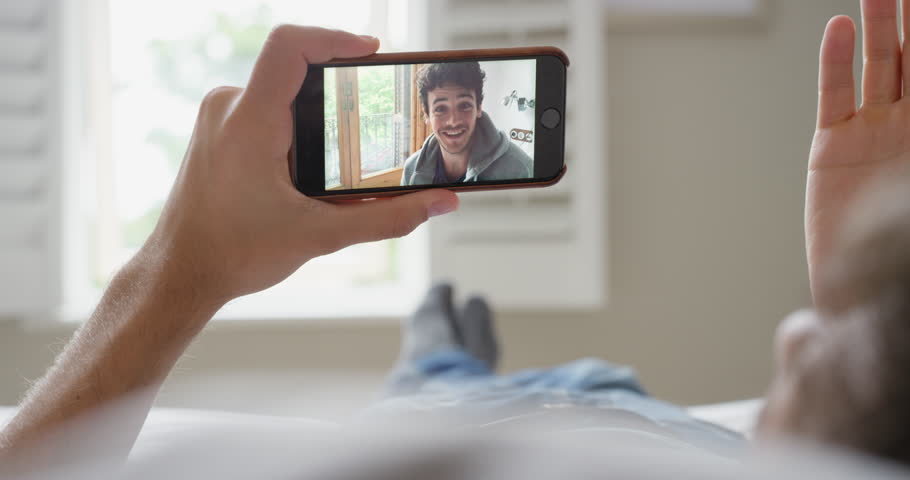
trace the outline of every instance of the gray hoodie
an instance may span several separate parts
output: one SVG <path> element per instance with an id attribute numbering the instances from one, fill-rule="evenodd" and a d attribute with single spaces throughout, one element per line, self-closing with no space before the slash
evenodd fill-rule
<path id="1" fill-rule="evenodd" d="M 507 134 L 498 130 L 484 111 L 481 117 L 477 120 L 473 136 L 467 171 L 463 182 L 521 179 L 531 178 L 533 173 L 531 158 L 515 144 L 511 142 Z M 401 183 L 402 186 L 434 184 L 441 161 L 441 150 L 435 134 L 430 134 L 422 147 L 405 161 Z"/>

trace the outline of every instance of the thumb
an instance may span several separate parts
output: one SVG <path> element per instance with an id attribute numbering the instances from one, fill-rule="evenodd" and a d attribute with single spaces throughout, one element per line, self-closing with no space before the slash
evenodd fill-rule
<path id="1" fill-rule="evenodd" d="M 405 236 L 431 217 L 451 212 L 457 210 L 459 203 L 457 195 L 451 191 L 440 189 L 432 189 L 392 198 L 369 200 L 355 204 L 337 205 L 336 213 L 328 227 L 326 234 L 346 245 L 369 242 Z"/>
<path id="2" fill-rule="evenodd" d="M 378 40 L 372 37 L 361 36 L 346 32 L 321 28 L 290 25 L 280 25 L 272 30 L 254 66 L 249 83 L 243 94 L 244 102 L 264 106 L 279 114 L 286 114 L 291 103 L 297 95 L 306 76 L 308 64 L 315 63 L 323 63 L 335 58 L 348 58 L 365 56 L 374 53 L 379 45 Z"/>

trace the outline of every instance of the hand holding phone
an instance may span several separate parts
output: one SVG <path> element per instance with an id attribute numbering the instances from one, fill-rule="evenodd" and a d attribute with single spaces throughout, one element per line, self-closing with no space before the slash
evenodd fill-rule
<path id="1" fill-rule="evenodd" d="M 295 139 L 292 173 L 297 189 L 309 196 L 337 198 L 360 198 L 393 195 L 429 188 L 445 188 L 458 191 L 521 188 L 556 184 L 564 172 L 564 129 L 566 70 L 568 61 L 564 53 L 553 47 L 404 53 L 374 55 L 360 59 L 312 65 L 294 104 Z"/>
<path id="2" fill-rule="evenodd" d="M 157 225 L 138 257 L 164 266 L 177 277 L 172 281 L 192 285 L 194 296 L 211 293 L 220 302 L 267 288 L 278 283 L 311 259 L 354 244 L 406 235 L 430 216 L 457 209 L 457 197 L 450 192 L 432 191 L 378 201 L 333 204 L 300 195 L 288 177 L 288 155 L 293 143 L 293 117 L 290 107 L 307 73 L 306 59 L 325 62 L 333 56 L 361 57 L 375 51 L 378 44 L 357 35 L 319 28 L 286 25 L 275 29 L 266 42 L 246 89 L 223 87 L 211 91 L 203 101 L 184 161 Z"/>

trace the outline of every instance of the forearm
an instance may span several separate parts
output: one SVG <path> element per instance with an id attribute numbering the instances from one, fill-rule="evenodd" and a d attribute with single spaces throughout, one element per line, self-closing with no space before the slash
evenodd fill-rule
<path id="1" fill-rule="evenodd" d="M 389 199 L 335 205 L 299 194 L 288 174 L 288 153 L 292 148 L 293 120 L 290 108 L 305 78 L 308 61 L 320 63 L 336 58 L 357 58 L 376 52 L 377 39 L 331 30 L 284 25 L 273 29 L 257 62 L 247 89 L 217 88 L 203 99 L 187 153 L 154 232 L 138 256 L 117 275 L 91 319 L 79 330 L 44 378 L 30 391 L 13 421 L 0 436 L 0 471 L 13 457 L 35 464 L 83 457 L 80 449 L 92 448 L 114 458 L 128 453 L 162 381 L 189 343 L 215 312 L 229 299 L 267 289 L 288 277 L 308 260 L 356 244 L 406 235 L 430 217 L 457 210 L 458 200 L 454 193 L 436 188 Z M 91 438 L 77 435 L 88 428 Z"/>
<path id="2" fill-rule="evenodd" d="M 48 435 L 63 436 L 73 424 L 92 429 L 94 424 L 105 430 L 101 438 L 92 438 L 93 448 L 114 456 L 125 456 L 135 439 L 158 389 L 181 354 L 221 304 L 196 287 L 191 276 L 179 274 L 178 265 L 169 265 L 142 251 L 114 278 L 93 315 L 76 333 L 45 376 L 28 393 L 16 416 L 3 432 L 0 457 L 20 456 L 26 450 L 29 457 L 43 457 L 43 461 L 64 460 L 74 453 L 57 450 L 69 448 L 67 441 L 46 441 Z M 104 406 L 110 406 L 111 416 L 116 412 L 116 422 L 99 418 L 80 422 L 87 414 L 104 417 Z"/>

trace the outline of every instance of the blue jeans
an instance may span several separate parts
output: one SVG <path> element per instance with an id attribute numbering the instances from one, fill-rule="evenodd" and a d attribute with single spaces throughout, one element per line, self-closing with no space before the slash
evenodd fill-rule
<path id="1" fill-rule="evenodd" d="M 683 408 L 655 399 L 647 394 L 638 381 L 633 369 L 596 359 L 588 358 L 551 368 L 526 370 L 506 375 L 497 375 L 484 363 L 462 350 L 453 349 L 431 353 L 401 368 L 389 379 L 389 397 L 371 409 L 369 413 L 381 412 L 405 415 L 411 419 L 420 414 L 442 414 L 463 418 L 472 425 L 500 423 L 505 419 L 527 418 L 543 414 L 551 419 L 554 412 L 572 413 L 558 418 L 560 429 L 577 431 L 617 428 L 618 420 L 625 429 L 634 428 L 653 434 L 663 434 L 683 443 L 727 456 L 735 455 L 745 443 L 743 437 L 737 433 L 691 417 Z"/>
<path id="2" fill-rule="evenodd" d="M 418 359 L 403 371 L 396 374 L 390 381 L 390 391 L 391 395 L 411 394 L 419 390 L 443 388 L 454 386 L 463 389 L 472 385 L 482 384 L 487 386 L 491 383 L 519 387 L 527 391 L 600 391 L 617 390 L 633 392 L 640 395 L 647 395 L 636 379 L 634 371 L 627 367 L 617 366 L 601 360 L 588 358 L 553 368 L 524 370 L 513 374 L 497 376 L 486 364 L 460 349 L 451 349 L 432 353 Z"/>

